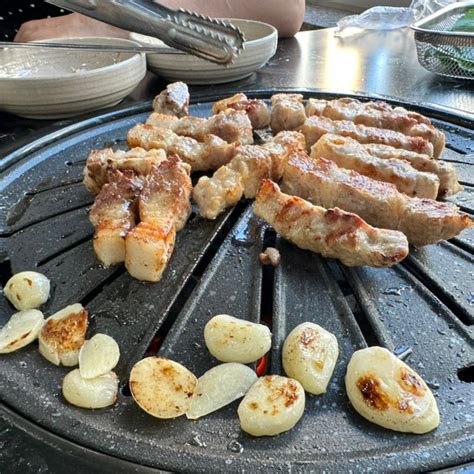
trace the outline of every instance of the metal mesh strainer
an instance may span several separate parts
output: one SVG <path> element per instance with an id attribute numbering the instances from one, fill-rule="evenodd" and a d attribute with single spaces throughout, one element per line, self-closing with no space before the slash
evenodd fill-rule
<path id="1" fill-rule="evenodd" d="M 415 40 L 417 49 L 418 59 L 421 65 L 430 71 L 443 76 L 461 79 L 474 79 L 474 32 L 453 32 L 452 30 L 455 24 L 469 9 L 474 8 L 474 0 L 469 2 L 455 3 L 412 25 L 415 32 Z"/>

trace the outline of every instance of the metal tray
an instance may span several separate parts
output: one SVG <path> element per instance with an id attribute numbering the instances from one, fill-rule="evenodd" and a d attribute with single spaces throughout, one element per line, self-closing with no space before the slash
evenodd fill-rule
<path id="1" fill-rule="evenodd" d="M 366 471 L 411 471 L 430 470 L 466 462 L 474 457 L 473 390 L 473 296 L 474 231 L 468 231 L 452 241 L 414 250 L 404 263 L 386 271 L 368 268 L 350 269 L 289 244 L 251 214 L 251 203 L 243 202 L 211 223 L 194 214 L 179 235 L 175 253 L 161 283 L 148 284 L 134 280 L 121 267 L 105 269 L 97 265 L 90 241 L 93 231 L 86 214 L 93 198 L 81 185 L 83 163 L 91 149 L 112 146 L 125 147 L 126 130 L 149 115 L 150 102 L 91 119 L 45 137 L 6 157 L 7 168 L 0 176 L 0 252 L 3 284 L 11 273 L 36 267 L 53 281 L 53 293 L 43 312 L 48 315 L 69 303 L 81 301 L 92 314 L 91 332 L 104 332 L 115 337 L 123 353 L 118 369 L 122 391 L 118 403 L 110 409 L 91 411 L 71 407 L 60 394 L 61 380 L 70 369 L 53 366 L 40 356 L 35 344 L 0 358 L 0 396 L 7 419 L 39 440 L 75 456 L 77 470 L 96 461 L 118 472 L 150 472 L 153 468 L 184 472 L 213 472 Z M 129 395 L 127 381 L 130 367 L 146 354 L 155 353 L 157 340 L 163 341 L 159 353 L 179 361 L 198 375 L 217 363 L 204 348 L 203 327 L 211 315 L 224 312 L 255 321 L 264 320 L 271 324 L 274 341 L 269 364 L 270 373 L 281 373 L 280 350 L 284 337 L 296 324 L 310 319 L 338 335 L 341 353 L 328 393 L 318 397 L 308 396 L 305 416 L 293 430 L 274 438 L 253 438 L 240 431 L 235 403 L 194 423 L 184 418 L 157 421 L 140 410 Z M 364 420 L 351 408 L 344 391 L 343 376 L 353 350 L 376 343 L 398 352 L 412 348 L 408 361 L 426 379 L 438 399 L 442 421 L 437 431 L 421 436 L 387 431 Z M 466 191 L 452 198 L 465 211 L 474 215 L 474 167 L 468 153 L 474 152 L 474 140 L 467 121 L 440 111 L 393 101 L 431 117 L 446 132 L 448 144 L 444 159 L 455 162 Z M 258 255 L 269 243 L 280 248 L 282 264 L 274 270 L 259 264 Z M 222 97 L 206 97 L 191 106 L 191 114 L 205 116 L 210 113 L 211 101 Z M 5 323 L 12 311 L 4 299 L 0 298 L 0 324 Z M 306 97 L 330 97 L 335 96 L 302 90 Z M 248 95 L 268 99 L 277 90 Z"/>

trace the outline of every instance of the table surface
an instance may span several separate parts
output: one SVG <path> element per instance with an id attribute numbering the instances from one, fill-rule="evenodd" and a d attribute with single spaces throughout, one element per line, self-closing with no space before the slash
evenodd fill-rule
<path id="1" fill-rule="evenodd" d="M 450 108 L 468 118 L 474 118 L 474 83 L 451 81 L 434 75 L 425 70 L 418 64 L 412 32 L 407 29 L 395 31 L 367 32 L 343 39 L 334 36 L 334 29 L 299 32 L 295 38 L 280 40 L 276 55 L 262 69 L 243 80 L 215 86 L 196 86 L 191 88 L 191 94 L 232 93 L 245 90 L 252 91 L 275 89 L 312 89 L 343 93 L 358 93 L 400 99 L 419 104 Z M 52 449 L 38 443 L 0 418 L 0 473 L 4 467 L 11 473 L 62 472 L 71 461 L 64 452 L 59 454 Z M 32 141 L 55 129 L 61 128 L 84 118 L 80 117 L 73 119 L 54 121 L 35 121 L 0 113 L 0 159 L 10 151 Z M 138 101 L 150 99 L 164 87 L 165 81 L 149 73 L 135 91 L 121 104 L 109 110 L 117 109 Z M 77 463 L 75 472 L 83 472 Z"/>

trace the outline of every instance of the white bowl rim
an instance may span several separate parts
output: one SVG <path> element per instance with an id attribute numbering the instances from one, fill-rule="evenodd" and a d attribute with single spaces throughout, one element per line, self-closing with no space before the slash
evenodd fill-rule
<path id="1" fill-rule="evenodd" d="M 252 46 L 256 45 L 260 42 L 267 41 L 271 37 L 278 36 L 278 32 L 276 28 L 271 24 L 256 20 L 245 19 L 241 18 L 218 18 L 225 21 L 234 22 L 243 22 L 255 24 L 263 25 L 270 28 L 271 32 L 262 37 L 252 40 L 245 40 L 244 45 L 244 50 L 247 45 Z M 131 32 L 129 36 L 132 40 L 142 45 L 146 42 L 138 40 L 137 36 L 146 38 L 159 39 L 148 35 L 138 34 L 140 33 Z M 147 55 L 158 55 L 161 53 L 147 53 Z M 190 57 L 197 57 L 189 53 L 184 53 Z M 167 46 L 165 43 L 164 45 L 166 48 Z M 172 55 L 172 53 L 166 55 Z"/>
<path id="2" fill-rule="evenodd" d="M 128 58 L 124 59 L 116 63 L 80 72 L 65 73 L 60 75 L 35 77 L 22 76 L 18 77 L 0 77 L 0 82 L 14 82 L 18 81 L 25 82 L 31 82 L 61 80 L 73 78 L 83 78 L 96 75 L 105 72 L 109 72 L 118 69 L 128 62 L 132 63 L 138 59 L 136 58 L 144 58 L 145 53 L 138 52 L 136 53 L 125 53 L 133 55 Z M 131 39 L 112 37 L 94 37 L 89 37 L 60 38 L 48 38 L 47 40 L 43 40 L 40 42 L 48 42 L 59 41 L 63 42 L 79 40 L 112 40 L 120 43 L 126 43 L 124 45 L 136 46 L 141 47 L 141 44 Z"/>

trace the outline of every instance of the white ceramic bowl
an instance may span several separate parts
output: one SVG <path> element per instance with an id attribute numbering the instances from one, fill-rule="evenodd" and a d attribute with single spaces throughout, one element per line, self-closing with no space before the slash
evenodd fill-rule
<path id="1" fill-rule="evenodd" d="M 27 48 L 7 48 L 0 51 L 0 109 L 25 117 L 39 119 L 66 118 L 117 104 L 134 89 L 146 73 L 146 62 L 144 54 L 103 52 L 74 50 Z M 52 42 L 71 42 L 85 44 L 93 44 L 137 46 L 134 42 L 125 39 L 111 38 L 64 38 L 48 40 Z"/>
<path id="2" fill-rule="evenodd" d="M 241 79 L 248 76 L 261 67 L 275 54 L 277 45 L 277 30 L 271 25 L 256 21 L 237 19 L 230 19 L 230 21 L 242 30 L 246 38 L 245 48 L 239 56 L 234 64 L 227 67 L 218 65 L 189 54 L 147 54 L 148 69 L 170 80 L 181 80 L 190 84 L 216 84 Z M 167 46 L 158 39 L 131 32 L 130 38 L 144 45 Z"/>

